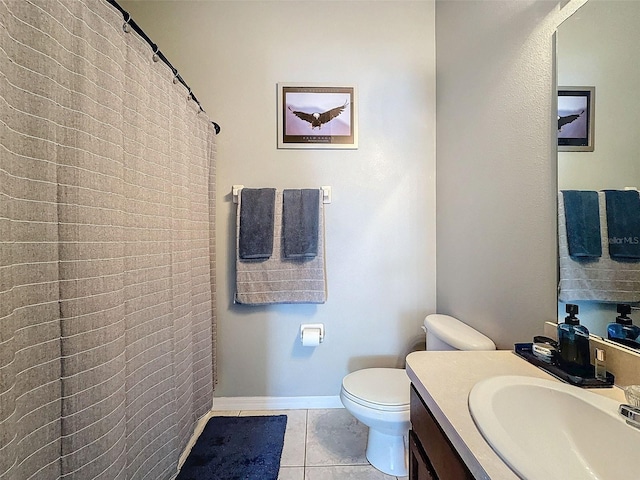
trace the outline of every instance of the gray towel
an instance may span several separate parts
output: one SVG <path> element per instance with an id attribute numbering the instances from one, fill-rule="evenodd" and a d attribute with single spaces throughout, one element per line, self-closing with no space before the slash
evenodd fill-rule
<path id="1" fill-rule="evenodd" d="M 242 188 L 239 201 L 240 217 L 238 249 L 238 257 L 244 260 L 267 259 L 272 255 L 273 248 L 274 224 L 275 188 L 262 188 L 258 189 Z"/>
<path id="2" fill-rule="evenodd" d="M 256 305 L 277 304 L 292 304 L 301 303 L 318 304 L 325 303 L 327 297 L 324 255 L 324 230 L 323 207 L 320 197 L 318 201 L 319 214 L 318 255 L 313 258 L 284 258 L 281 233 L 282 219 L 281 215 L 283 198 L 283 193 L 279 191 L 276 195 L 275 220 L 275 230 L 273 254 L 270 258 L 262 261 L 242 261 L 236 256 L 236 287 L 235 302 L 242 304 Z M 238 207 L 237 222 L 238 230 L 240 217 Z"/>
<path id="3" fill-rule="evenodd" d="M 312 258 L 317 255 L 318 244 L 319 207 L 320 189 L 285 189 L 283 193 L 283 232 L 284 258 Z"/>

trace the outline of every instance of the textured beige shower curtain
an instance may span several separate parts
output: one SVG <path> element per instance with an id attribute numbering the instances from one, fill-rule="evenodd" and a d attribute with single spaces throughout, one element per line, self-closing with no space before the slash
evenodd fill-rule
<path id="1" fill-rule="evenodd" d="M 214 200 L 213 126 L 162 62 L 153 63 L 151 48 L 135 33 L 123 33 L 121 13 L 102 0 L 0 0 L 0 479 L 170 479 L 176 472 L 178 459 L 190 437 L 197 419 L 206 413 L 212 404 L 215 289 L 212 285 Z"/>

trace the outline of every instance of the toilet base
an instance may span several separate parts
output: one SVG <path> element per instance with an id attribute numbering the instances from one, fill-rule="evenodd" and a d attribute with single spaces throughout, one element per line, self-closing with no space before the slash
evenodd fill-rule
<path id="1" fill-rule="evenodd" d="M 407 449 L 405 443 L 408 435 L 408 431 L 403 435 L 391 435 L 369 428 L 366 456 L 372 466 L 386 474 L 402 477 L 408 475 L 408 460 Z"/>

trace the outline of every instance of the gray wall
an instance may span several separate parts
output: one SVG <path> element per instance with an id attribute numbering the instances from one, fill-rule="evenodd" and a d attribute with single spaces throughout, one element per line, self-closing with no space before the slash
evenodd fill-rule
<path id="1" fill-rule="evenodd" d="M 419 327 L 425 314 L 436 311 L 435 244 L 437 239 L 438 311 L 455 315 L 493 338 L 500 348 L 508 348 L 542 331 L 542 322 L 556 319 L 556 180 L 552 36 L 560 17 L 556 1 L 441 1 L 432 1 L 370 2 L 215 2 L 125 2 L 133 15 L 181 71 L 211 115 L 222 124 L 218 160 L 218 251 L 220 396 L 277 395 L 336 395 L 343 374 L 360 366 L 400 364 L 405 349 L 420 338 Z M 252 186 L 334 186 L 334 203 L 327 207 L 327 227 L 329 299 L 326 306 L 255 308 L 232 305 L 233 207 L 226 193 L 234 182 Z M 275 150 L 275 84 L 279 81 L 354 82 L 360 86 L 360 150 L 350 152 L 304 152 Z M 296 332 L 301 321 L 325 322 L 328 341 L 312 352 L 299 349 Z M 436 65 L 437 69 L 437 172 L 434 141 Z M 435 181 L 438 177 L 436 238 Z"/>
<path id="2" fill-rule="evenodd" d="M 221 124 L 217 160 L 217 222 L 218 350 L 219 383 L 215 396 L 285 396 L 338 395 L 343 375 L 363 366 L 401 366 L 408 349 L 423 337 L 420 327 L 426 314 L 435 312 L 435 13 L 434 1 L 402 2 L 213 1 L 209 2 L 122 2 L 125 7 L 183 75 L 211 117 Z M 232 184 L 284 188 L 333 186 L 333 203 L 326 206 L 328 301 L 323 305 L 256 307 L 231 304 L 234 290 L 234 205 L 229 197 Z M 276 150 L 276 82 L 317 82 L 357 84 L 359 91 L 359 149 L 354 151 Z M 316 349 L 302 348 L 297 336 L 301 322 L 325 323 L 327 340 Z"/>
<path id="3" fill-rule="evenodd" d="M 440 312 L 454 315 L 491 337 L 500 348 L 513 348 L 513 342 L 528 341 L 541 330 L 542 322 L 556 319 L 556 184 L 555 139 L 551 124 L 554 114 L 552 34 L 558 18 L 556 2 L 472 1 L 437 1 L 437 267 L 437 304 Z"/>

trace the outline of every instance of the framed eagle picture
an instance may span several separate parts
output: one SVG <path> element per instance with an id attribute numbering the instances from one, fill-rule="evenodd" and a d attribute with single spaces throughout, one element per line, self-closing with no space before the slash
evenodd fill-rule
<path id="1" fill-rule="evenodd" d="M 278 148 L 285 149 L 358 149 L 357 120 L 357 92 L 355 86 L 342 86 L 311 84 L 278 83 Z"/>
<path id="2" fill-rule="evenodd" d="M 590 152 L 594 151 L 595 87 L 558 87 L 558 151 L 571 151 Z"/>

